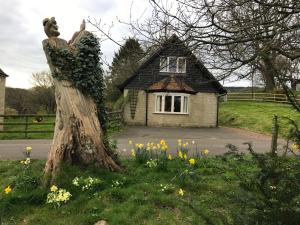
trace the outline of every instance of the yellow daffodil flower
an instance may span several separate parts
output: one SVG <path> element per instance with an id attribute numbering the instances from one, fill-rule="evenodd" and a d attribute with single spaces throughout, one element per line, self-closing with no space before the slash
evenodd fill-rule
<path id="1" fill-rule="evenodd" d="M 181 145 L 185 148 L 186 148 L 186 144 Z"/>
<path id="2" fill-rule="evenodd" d="M 298 144 L 295 143 L 291 145 L 292 152 L 293 151 L 298 151 L 300 149 Z"/>
<path id="3" fill-rule="evenodd" d="M 27 146 L 26 149 L 27 152 L 31 152 L 32 148 L 31 146 Z"/>
<path id="4" fill-rule="evenodd" d="M 182 159 L 183 157 L 182 151 L 179 151 L 178 153 L 178 157 Z"/>
<path id="5" fill-rule="evenodd" d="M 178 194 L 179 196 L 183 196 L 184 194 L 184 190 L 180 188 L 178 192 Z"/>
<path id="6" fill-rule="evenodd" d="M 194 164 L 195 166 L 196 160 L 194 158 L 190 158 L 189 160 L 189 164 L 193 166 Z"/>
<path id="7" fill-rule="evenodd" d="M 209 150 L 207 149 L 205 149 L 201 152 L 205 155 L 208 155 L 209 154 Z"/>
<path id="8" fill-rule="evenodd" d="M 160 142 L 161 145 L 165 145 L 165 140 L 163 139 L 161 139 Z"/>
<path id="9" fill-rule="evenodd" d="M 135 150 L 133 148 L 131 151 L 132 156 L 135 157 L 136 155 Z"/>
<path id="10" fill-rule="evenodd" d="M 51 192 L 56 192 L 58 189 L 59 188 L 55 185 L 52 185 L 50 189 Z"/>
<path id="11" fill-rule="evenodd" d="M 9 194 L 12 190 L 10 186 L 6 187 L 4 190 L 5 194 Z"/>
<path id="12" fill-rule="evenodd" d="M 187 158 L 187 154 L 184 154 L 183 157 L 186 161 Z"/>
<path id="13" fill-rule="evenodd" d="M 132 145 L 132 140 L 129 140 L 129 144 Z"/>
<path id="14" fill-rule="evenodd" d="M 168 156 L 168 160 L 172 160 L 172 155 L 170 153 Z"/>

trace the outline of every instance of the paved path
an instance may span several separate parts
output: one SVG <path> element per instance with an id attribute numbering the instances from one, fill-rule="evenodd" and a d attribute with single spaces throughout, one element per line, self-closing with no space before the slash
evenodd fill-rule
<path id="1" fill-rule="evenodd" d="M 123 154 L 130 154 L 131 147 L 128 143 L 128 139 L 136 143 L 158 142 L 161 138 L 165 139 L 173 152 L 176 151 L 177 140 L 180 139 L 191 142 L 193 139 L 197 144 L 200 149 L 209 149 L 210 154 L 221 154 L 226 152 L 225 146 L 230 143 L 238 146 L 241 150 L 246 151 L 246 146 L 242 144 L 245 142 L 252 142 L 255 151 L 260 152 L 264 152 L 270 150 L 270 145 L 271 137 L 266 135 L 259 134 L 252 132 L 239 129 L 221 127 L 223 128 L 164 128 L 142 127 L 135 126 L 137 127 L 127 127 L 121 132 L 112 137 L 117 140 L 118 146 L 118 150 Z M 32 158 L 45 159 L 50 148 L 51 140 L 0 140 L 0 160 L 7 159 L 22 159 L 23 157 L 22 151 L 27 146 L 31 146 L 33 149 L 32 154 Z M 283 145 L 285 141 L 281 140 L 279 142 L 279 146 Z"/>

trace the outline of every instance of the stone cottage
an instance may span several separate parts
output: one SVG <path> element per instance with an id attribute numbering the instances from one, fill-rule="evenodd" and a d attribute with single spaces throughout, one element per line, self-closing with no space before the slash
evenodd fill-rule
<path id="1" fill-rule="evenodd" d="M 6 77 L 8 77 L 8 75 L 4 73 L 1 69 L 0 67 L 0 115 L 3 114 L 4 114 L 5 110 L 5 85 Z M 3 117 L 0 117 L 0 123 L 3 123 Z M 0 125 L 0 130 L 3 130 L 3 125 Z"/>
<path id="2" fill-rule="evenodd" d="M 167 126 L 196 127 L 214 127 L 218 126 L 219 97 L 227 93 L 223 87 L 178 37 L 173 34 L 162 46 L 149 56 L 144 58 L 136 72 L 123 83 L 120 87 L 124 95 L 126 103 L 124 109 L 124 121 L 130 125 Z"/>

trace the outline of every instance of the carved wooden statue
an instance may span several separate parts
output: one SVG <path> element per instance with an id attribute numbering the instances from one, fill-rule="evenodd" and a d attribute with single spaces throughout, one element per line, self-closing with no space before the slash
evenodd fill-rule
<path id="1" fill-rule="evenodd" d="M 46 183 L 53 182 L 62 162 L 67 162 L 72 164 L 85 165 L 95 164 L 113 170 L 120 170 L 119 166 L 114 160 L 111 154 L 106 148 L 103 142 L 103 132 L 97 114 L 97 108 L 93 98 L 82 93 L 82 91 L 75 87 L 71 81 L 64 78 L 65 76 L 64 71 L 54 63 L 60 60 L 68 66 L 68 59 L 63 58 L 61 59 L 53 58 L 49 49 L 56 51 L 66 51 L 72 54 L 78 54 L 79 49 L 77 47 L 78 43 L 86 36 L 92 34 L 85 30 L 85 23 L 83 22 L 80 28 L 80 31 L 75 33 L 69 43 L 66 40 L 58 38 L 59 34 L 57 25 L 54 17 L 43 19 L 43 24 L 45 32 L 48 38 L 43 41 L 43 47 L 52 74 L 54 78 L 56 104 L 57 102 L 56 121 L 53 140 L 45 167 L 45 173 Z"/>

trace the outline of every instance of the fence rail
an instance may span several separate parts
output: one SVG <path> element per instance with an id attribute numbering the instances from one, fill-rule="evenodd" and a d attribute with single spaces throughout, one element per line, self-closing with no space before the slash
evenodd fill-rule
<path id="1" fill-rule="evenodd" d="M 228 93 L 224 100 L 231 101 L 255 101 L 268 102 L 285 103 L 289 103 L 287 96 L 285 94 L 281 94 L 263 93 L 242 93 L 234 92 L 232 93 Z M 296 100 L 300 103 L 300 96 L 296 96 Z"/>
<path id="2" fill-rule="evenodd" d="M 55 114 L 38 115 L 34 114 L 27 114 L 23 115 L 0 115 L 0 133 L 7 133 L 24 134 L 24 138 L 28 138 L 28 134 L 49 133 L 53 133 L 55 124 Z M 108 112 L 108 121 L 115 124 L 121 124 L 123 120 L 122 111 L 115 111 L 113 112 Z M 11 129 L 16 127 L 18 129 Z"/>

